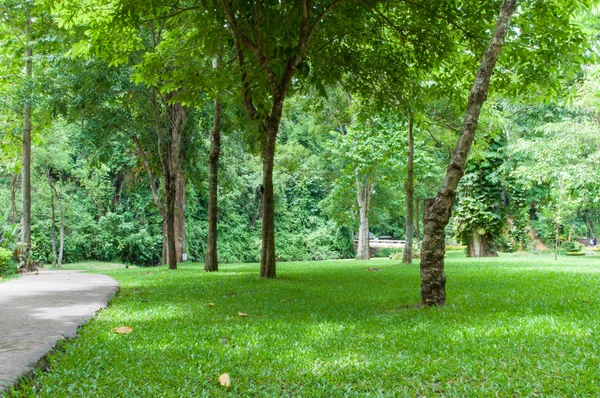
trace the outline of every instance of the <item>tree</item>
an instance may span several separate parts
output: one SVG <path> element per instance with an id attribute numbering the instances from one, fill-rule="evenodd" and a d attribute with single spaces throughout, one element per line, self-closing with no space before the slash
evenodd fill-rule
<path id="1" fill-rule="evenodd" d="M 218 272 L 217 233 L 218 205 L 218 163 L 220 155 L 221 137 L 221 103 L 219 99 L 215 99 L 214 105 L 213 127 L 210 134 L 209 177 L 209 189 L 208 220 L 207 243 L 205 262 L 205 272 Z M 221 62 L 221 56 L 219 53 L 216 58 L 216 68 L 219 69 Z"/>
<path id="2" fill-rule="evenodd" d="M 273 172 L 277 135 L 279 131 L 285 99 L 292 85 L 293 78 L 297 71 L 307 74 L 310 69 L 307 59 L 314 34 L 325 18 L 337 8 L 342 0 L 334 0 L 330 3 L 314 4 L 309 0 L 299 2 L 286 2 L 279 4 L 265 3 L 243 4 L 221 0 L 221 4 L 228 21 L 228 28 L 232 36 L 240 72 L 241 88 L 247 112 L 257 128 L 261 146 L 263 165 L 262 204 L 262 243 L 260 276 L 267 278 L 276 278 L 274 193 Z"/>
<path id="3" fill-rule="evenodd" d="M 426 200 L 424 204 L 424 235 L 420 263 L 422 301 L 424 305 L 443 305 L 446 299 L 445 288 L 446 279 L 444 269 L 445 235 L 444 230 L 449 221 L 458 185 L 463 175 L 471 146 L 473 142 L 482 106 L 486 99 L 492 74 L 496 63 L 501 53 L 510 24 L 511 17 L 516 8 L 516 0 L 503 0 L 496 26 L 489 45 L 485 52 L 474 83 L 470 93 L 466 113 L 459 140 L 453 153 L 452 159 L 448 167 L 443 185 L 435 198 Z"/>

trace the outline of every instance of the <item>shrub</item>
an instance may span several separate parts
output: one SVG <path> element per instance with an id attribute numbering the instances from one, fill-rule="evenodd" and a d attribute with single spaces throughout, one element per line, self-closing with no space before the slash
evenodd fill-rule
<path id="1" fill-rule="evenodd" d="M 568 242 L 562 242 L 560 246 L 561 251 L 570 252 L 577 251 L 576 247 L 574 242 L 566 241 Z"/>
<path id="2" fill-rule="evenodd" d="M 385 248 L 381 248 L 383 249 L 376 250 L 375 253 L 374 257 L 390 257 L 395 253 L 395 249 Z"/>
<path id="3" fill-rule="evenodd" d="M 14 273 L 15 269 L 13 259 L 12 260 L 13 254 L 10 250 L 0 247 L 0 276 L 2 276 Z"/>

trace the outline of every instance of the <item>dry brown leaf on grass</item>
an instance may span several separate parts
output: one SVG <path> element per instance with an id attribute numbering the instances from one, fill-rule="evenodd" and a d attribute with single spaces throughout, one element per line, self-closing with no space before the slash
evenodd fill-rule
<path id="1" fill-rule="evenodd" d="M 231 379 L 228 373 L 225 373 L 221 375 L 218 380 L 221 386 L 228 387 L 230 387 L 231 383 Z"/>
<path id="2" fill-rule="evenodd" d="M 238 316 L 243 317 L 247 317 L 250 315 L 240 312 L 238 312 Z"/>
<path id="3" fill-rule="evenodd" d="M 128 326 L 124 326 L 120 327 L 117 327 L 110 330 L 118 334 L 130 334 L 133 330 L 134 329 Z"/>
<path id="4" fill-rule="evenodd" d="M 211 307 L 215 305 L 214 303 L 208 303 L 204 305 L 208 306 L 212 306 Z"/>

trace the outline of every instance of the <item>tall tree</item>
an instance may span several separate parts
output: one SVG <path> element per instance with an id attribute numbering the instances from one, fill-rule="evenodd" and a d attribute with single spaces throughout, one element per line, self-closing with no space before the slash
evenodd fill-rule
<path id="1" fill-rule="evenodd" d="M 273 174 L 277 135 L 279 131 L 285 99 L 291 88 L 294 76 L 298 70 L 308 71 L 309 67 L 306 60 L 315 31 L 323 21 L 339 4 L 341 0 L 315 4 L 309 0 L 299 2 L 267 3 L 258 2 L 242 3 L 221 0 L 221 5 L 226 16 L 235 47 L 235 51 L 240 70 L 241 88 L 247 112 L 257 127 L 262 149 L 263 171 L 262 196 L 262 242 L 260 276 L 267 278 L 276 278 L 274 193 Z"/>
<path id="2" fill-rule="evenodd" d="M 445 228 L 449 221 L 458 185 L 464 173 L 467 160 L 474 138 L 482 106 L 486 99 L 492 74 L 497 61 L 500 56 L 509 27 L 511 18 L 516 8 L 516 0 L 503 0 L 500 11 L 490 43 L 485 52 L 474 83 L 470 92 L 466 113 L 459 140 L 453 153 L 452 159 L 447 169 L 443 186 L 435 198 L 424 201 L 424 236 L 422 245 L 420 270 L 421 276 L 421 297 L 424 305 L 444 305 L 446 298 L 445 286 L 446 280 L 444 269 L 445 237 Z"/>
<path id="3" fill-rule="evenodd" d="M 205 272 L 212 272 L 218 271 L 217 232 L 218 210 L 218 164 L 220 155 L 221 137 L 221 101 L 217 98 L 214 102 L 214 107 L 213 126 L 211 130 L 210 139 L 209 170 L 209 192 L 208 215 L 208 220 L 207 243 L 205 261 Z M 218 54 L 216 60 L 216 68 L 219 69 L 221 62 L 221 55 Z"/>
<path id="4" fill-rule="evenodd" d="M 407 168 L 406 191 L 406 212 L 405 239 L 406 243 L 404 249 L 402 262 L 405 264 L 412 264 L 412 255 L 414 231 L 414 152 L 413 115 L 409 113 L 408 122 L 408 151 Z"/>

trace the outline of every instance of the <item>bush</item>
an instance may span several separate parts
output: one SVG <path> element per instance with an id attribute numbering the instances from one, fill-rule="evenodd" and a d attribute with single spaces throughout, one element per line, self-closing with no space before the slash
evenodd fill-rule
<path id="1" fill-rule="evenodd" d="M 8 275 L 15 272 L 15 268 L 14 263 L 12 258 L 14 254 L 10 250 L 0 247 L 0 276 Z"/>
<path id="2" fill-rule="evenodd" d="M 577 250 L 574 242 L 566 241 L 568 242 L 562 242 L 560 246 L 561 251 L 570 252 L 578 251 Z"/>
<path id="3" fill-rule="evenodd" d="M 375 251 L 374 257 L 382 258 L 385 257 L 389 257 L 393 256 L 394 253 L 395 255 L 395 249 L 386 248 L 382 248 Z"/>

